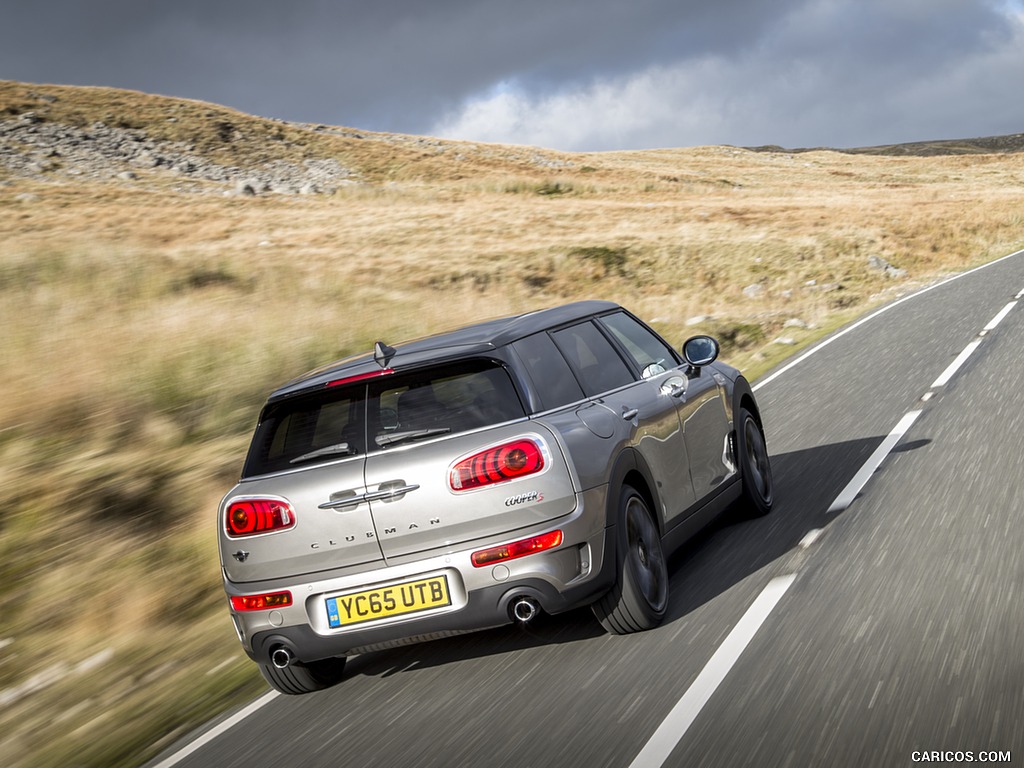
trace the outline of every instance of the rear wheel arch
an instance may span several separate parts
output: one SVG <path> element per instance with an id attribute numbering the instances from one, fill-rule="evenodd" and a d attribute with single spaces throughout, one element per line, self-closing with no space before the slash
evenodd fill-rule
<path id="1" fill-rule="evenodd" d="M 662 508 L 659 498 L 655 490 L 656 486 L 652 480 L 652 475 L 642 456 L 631 449 L 627 449 L 620 454 L 609 477 L 606 506 L 606 525 L 615 526 L 618 520 L 620 495 L 624 486 L 632 487 L 644 498 L 661 535 L 665 535 L 662 517 L 659 513 Z"/>

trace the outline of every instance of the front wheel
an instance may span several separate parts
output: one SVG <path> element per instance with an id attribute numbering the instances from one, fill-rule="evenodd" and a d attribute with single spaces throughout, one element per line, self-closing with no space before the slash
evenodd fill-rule
<path id="1" fill-rule="evenodd" d="M 346 657 L 336 657 L 303 664 L 293 663 L 283 668 L 279 668 L 272 664 L 262 663 L 257 664 L 265 680 L 278 692 L 290 695 L 298 695 L 326 689 L 338 683 L 342 679 Z"/>
<path id="2" fill-rule="evenodd" d="M 664 617 L 668 602 L 669 585 L 667 567 L 661 544 L 660 534 L 643 497 L 631 487 L 625 486 L 621 491 L 617 531 L 618 541 L 617 563 L 619 571 L 615 587 L 591 606 L 595 616 L 610 634 L 627 634 L 652 628 L 660 624 Z"/>
<path id="3" fill-rule="evenodd" d="M 759 423 L 745 407 L 740 407 L 737 434 L 737 449 L 742 485 L 742 504 L 745 512 L 752 517 L 764 516 L 771 511 L 774 500 L 773 482 L 770 464 L 763 431 Z"/>

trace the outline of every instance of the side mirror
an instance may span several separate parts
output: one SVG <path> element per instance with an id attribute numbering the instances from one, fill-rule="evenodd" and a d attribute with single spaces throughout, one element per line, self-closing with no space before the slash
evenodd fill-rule
<path id="1" fill-rule="evenodd" d="M 692 337 L 684 342 L 682 349 L 683 356 L 689 367 L 688 374 L 697 375 L 700 368 L 713 362 L 718 356 L 720 349 L 718 342 L 712 337 L 704 335 Z"/>

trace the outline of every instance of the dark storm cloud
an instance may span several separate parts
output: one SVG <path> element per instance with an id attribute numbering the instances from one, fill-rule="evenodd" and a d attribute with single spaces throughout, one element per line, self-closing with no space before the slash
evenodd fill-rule
<path id="1" fill-rule="evenodd" d="M 698 0 L 502 0 L 422 0 L 395 2 L 217 0 L 164 2 L 112 0 L 6 1 L 0 26 L 0 77 L 35 82 L 107 85 L 212 101 L 264 116 L 412 133 L 442 132 L 467 138 L 553 145 L 575 149 L 703 143 L 862 143 L 885 123 L 913 132 L 935 124 L 934 136 L 971 124 L 947 105 L 950 99 L 1004 98 L 1011 77 L 1019 81 L 1019 4 L 1013 0 L 996 5 L 980 0 Z M 999 125 L 1021 117 L 1019 107 L 991 110 L 989 118 Z M 916 118 L 899 113 L 901 98 L 915 104 Z M 950 83 L 944 96 L 938 82 Z"/>
<path id="2" fill-rule="evenodd" d="M 12 6 L 0 33 L 0 69 L 7 78 L 52 82 L 114 85 L 208 99 L 275 116 L 352 123 L 370 120 L 389 130 L 429 124 L 429 116 L 498 81 L 514 78 L 533 87 L 549 89 L 712 49 L 737 47 L 756 39 L 760 23 L 793 2 L 772 3 L 770 12 L 751 13 L 743 0 L 709 3 L 665 0 L 584 0 L 497 2 L 457 0 L 371 3 L 302 0 L 280 4 L 239 0 L 143 3 L 121 0 L 43 1 Z"/>

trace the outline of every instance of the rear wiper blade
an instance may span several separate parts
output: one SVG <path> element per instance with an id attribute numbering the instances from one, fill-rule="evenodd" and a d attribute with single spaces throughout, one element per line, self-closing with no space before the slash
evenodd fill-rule
<path id="1" fill-rule="evenodd" d="M 290 460 L 291 465 L 302 461 L 323 456 L 339 454 L 350 455 L 356 453 L 355 449 L 350 446 L 347 442 L 331 445 L 303 454 Z"/>
<path id="2" fill-rule="evenodd" d="M 378 435 L 375 439 L 376 444 L 381 447 L 396 444 L 402 442 L 443 434 L 451 432 L 451 428 L 447 427 L 434 428 L 414 430 Z"/>

